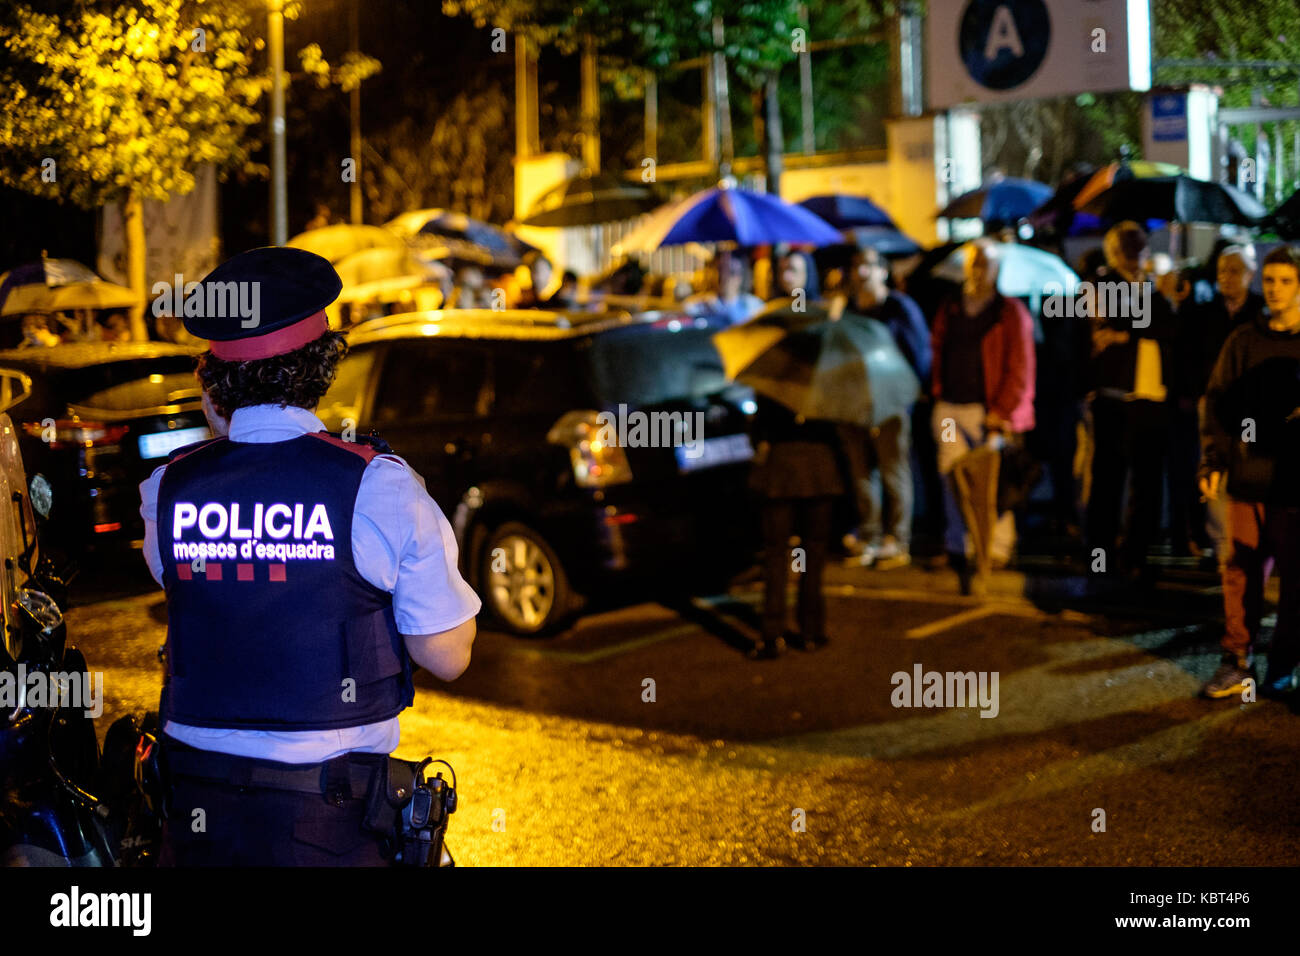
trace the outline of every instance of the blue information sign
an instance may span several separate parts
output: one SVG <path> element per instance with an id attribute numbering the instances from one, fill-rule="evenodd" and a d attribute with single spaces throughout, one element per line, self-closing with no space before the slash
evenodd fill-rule
<path id="1" fill-rule="evenodd" d="M 1151 130 L 1152 140 L 1159 142 L 1180 142 L 1188 138 L 1187 96 L 1181 92 L 1157 95 L 1151 102 L 1152 117 Z"/>

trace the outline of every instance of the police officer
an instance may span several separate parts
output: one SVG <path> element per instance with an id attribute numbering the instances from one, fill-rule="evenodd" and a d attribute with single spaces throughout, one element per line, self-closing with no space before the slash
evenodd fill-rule
<path id="1" fill-rule="evenodd" d="M 178 450 L 141 485 L 145 561 L 168 596 L 167 674 L 160 707 L 161 749 L 171 779 L 160 865 L 385 865 L 393 851 L 367 811 L 399 740 L 398 713 L 413 702 L 413 661 L 445 681 L 457 678 L 468 665 L 480 601 L 457 571 L 457 546 L 448 521 L 411 468 L 378 441 L 346 441 L 328 434 L 314 412 L 347 348 L 343 334 L 329 330 L 324 310 L 341 292 L 341 279 L 326 259 L 292 248 L 259 248 L 237 255 L 210 273 L 198 288 L 201 316 L 185 316 L 185 328 L 210 344 L 197 369 L 213 439 Z"/>

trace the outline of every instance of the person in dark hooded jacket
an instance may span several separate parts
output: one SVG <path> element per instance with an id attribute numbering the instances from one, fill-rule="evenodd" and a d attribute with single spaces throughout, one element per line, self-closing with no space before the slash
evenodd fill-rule
<path id="1" fill-rule="evenodd" d="M 1262 694 L 1279 697 L 1295 692 L 1294 670 L 1300 662 L 1300 255 L 1285 245 L 1267 255 L 1262 269 L 1267 314 L 1234 330 L 1224 344 L 1207 387 L 1202 435 L 1201 493 L 1211 500 L 1226 494 L 1229 553 L 1222 572 L 1225 608 L 1224 657 L 1215 673 L 1202 689 L 1203 696 L 1222 699 L 1244 693 L 1253 674 L 1252 652 L 1256 646 L 1270 562 L 1277 568 L 1280 580 L 1278 615 Z"/>

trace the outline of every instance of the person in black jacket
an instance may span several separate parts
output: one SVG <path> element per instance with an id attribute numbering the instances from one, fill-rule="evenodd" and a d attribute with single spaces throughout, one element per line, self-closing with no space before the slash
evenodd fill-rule
<path id="1" fill-rule="evenodd" d="M 1215 264 L 1216 292 L 1205 302 L 1185 302 L 1178 310 L 1181 329 L 1179 338 L 1180 400 L 1182 407 L 1171 453 L 1171 496 L 1178 502 L 1177 492 L 1184 481 L 1184 471 L 1195 473 L 1200 458 L 1200 433 L 1204 425 L 1204 396 L 1218 356 L 1230 333 L 1242 325 L 1253 324 L 1263 313 L 1265 306 L 1263 297 L 1249 288 L 1259 265 L 1252 245 L 1228 245 L 1219 252 Z M 1181 544 L 1184 517 L 1188 523 L 1187 536 L 1198 545 L 1207 539 L 1212 544 L 1221 570 L 1227 555 L 1226 518 L 1222 498 L 1199 505 L 1188 495 L 1187 509 L 1171 508 L 1171 523 L 1176 533 L 1173 542 L 1176 548 Z M 1187 482 L 1194 489 L 1194 477 Z"/>
<path id="2" fill-rule="evenodd" d="M 1138 574 L 1147 570 L 1147 552 L 1158 531 L 1163 502 L 1162 487 L 1175 385 L 1173 344 L 1177 329 L 1170 303 L 1153 288 L 1146 275 L 1147 236 L 1135 222 L 1123 222 L 1108 231 L 1104 245 L 1107 266 L 1098 273 L 1091 319 L 1093 393 L 1091 407 L 1094 446 L 1087 524 L 1088 547 L 1095 559 L 1099 551 L 1125 574 Z M 1132 485 L 1127 520 L 1123 520 L 1124 487 L 1131 474 Z M 1125 530 L 1123 555 L 1118 551 L 1121 529 Z"/>
<path id="3" fill-rule="evenodd" d="M 785 643 L 811 652 L 827 644 L 822 578 L 830 539 L 834 500 L 848 491 L 844 473 L 841 427 L 832 422 L 804 420 L 784 406 L 759 395 L 754 434 L 757 446 L 749 485 L 761 500 L 761 518 L 764 547 L 764 605 L 760 640 L 748 654 L 753 659 L 775 658 L 781 654 Z M 785 631 L 787 574 L 792 570 L 799 574 L 798 605 L 799 633 Z M 797 533 L 800 547 L 792 550 L 789 541 Z"/>
<path id="4" fill-rule="evenodd" d="M 1226 495 L 1229 553 L 1222 573 L 1225 609 L 1224 655 L 1220 666 L 1202 689 L 1203 696 L 1219 699 L 1242 695 L 1253 676 L 1252 652 L 1257 641 L 1270 562 L 1276 566 L 1280 579 L 1278 615 L 1262 694 L 1280 696 L 1292 693 L 1296 685 L 1294 670 L 1300 662 L 1300 255 L 1285 245 L 1267 255 L 1262 272 L 1267 315 L 1232 332 L 1223 346 L 1206 391 L 1200 488 L 1208 500 Z"/>

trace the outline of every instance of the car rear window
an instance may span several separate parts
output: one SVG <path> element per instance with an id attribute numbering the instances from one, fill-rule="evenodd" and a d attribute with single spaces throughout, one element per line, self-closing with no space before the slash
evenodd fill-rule
<path id="1" fill-rule="evenodd" d="M 88 398 L 99 392 L 120 384 L 147 378 L 151 375 L 166 375 L 193 371 L 196 364 L 196 357 L 188 355 L 174 355 L 103 363 L 75 369 L 66 369 L 51 373 L 59 398 L 70 404 L 82 404 Z"/>
<path id="2" fill-rule="evenodd" d="M 575 358 L 575 341 L 545 342 L 500 341 L 493 343 L 493 377 L 496 411 L 503 415 L 558 414 L 564 411 L 590 407 L 593 402 L 580 360 Z"/>
<path id="3" fill-rule="evenodd" d="M 587 349 L 587 365 L 596 396 L 606 406 L 624 403 L 630 406 L 646 406 L 684 399 L 698 399 L 721 392 L 727 384 L 721 359 L 712 341 L 713 329 L 683 325 L 678 327 L 655 325 L 618 329 L 595 336 Z"/>

